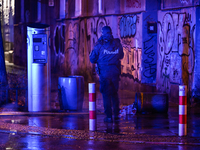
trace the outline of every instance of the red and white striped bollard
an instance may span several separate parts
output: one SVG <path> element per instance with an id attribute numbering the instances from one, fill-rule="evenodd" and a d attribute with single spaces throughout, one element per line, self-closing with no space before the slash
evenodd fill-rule
<path id="1" fill-rule="evenodd" d="M 96 129 L 96 94 L 95 87 L 95 83 L 89 83 L 89 130 L 91 131 L 95 131 Z"/>
<path id="2" fill-rule="evenodd" d="M 183 136 L 187 135 L 187 86 L 183 85 L 180 85 L 179 88 L 179 136 Z"/>

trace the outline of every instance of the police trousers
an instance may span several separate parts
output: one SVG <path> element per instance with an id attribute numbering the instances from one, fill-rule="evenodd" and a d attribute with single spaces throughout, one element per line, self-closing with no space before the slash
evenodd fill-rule
<path id="1" fill-rule="evenodd" d="M 119 114 L 119 99 L 118 94 L 119 82 L 119 78 L 118 76 L 106 78 L 107 77 L 101 77 L 100 75 L 100 92 L 102 93 L 103 99 L 104 108 L 104 112 L 108 118 L 112 118 L 112 112 L 114 113 L 114 117 L 117 117 Z M 112 110 L 113 107 L 113 112 Z"/>

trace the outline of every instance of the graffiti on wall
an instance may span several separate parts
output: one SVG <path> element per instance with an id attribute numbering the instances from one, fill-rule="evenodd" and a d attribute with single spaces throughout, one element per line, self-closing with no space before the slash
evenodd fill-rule
<path id="1" fill-rule="evenodd" d="M 105 19 L 103 16 L 98 18 L 91 18 L 83 19 L 79 21 L 67 21 L 64 27 L 62 24 L 57 26 L 54 31 L 54 52 L 56 57 L 54 58 L 53 67 L 58 71 L 64 70 L 64 73 L 67 74 L 73 75 L 79 72 L 87 72 L 95 67 L 89 62 L 89 55 L 98 39 L 101 35 L 101 31 L 102 27 L 109 24 L 109 18 Z M 119 26 L 119 33 L 121 33 L 121 37 L 123 45 L 123 48 L 125 55 L 124 59 L 122 61 L 122 73 L 131 75 L 137 81 L 141 81 L 141 62 L 142 50 L 139 45 L 139 40 L 135 39 L 135 44 L 133 47 L 130 42 L 135 37 L 136 33 L 136 25 L 138 18 L 135 14 L 132 16 L 127 16 L 121 17 L 120 21 L 118 22 Z M 64 67 L 66 69 L 60 69 Z M 88 73 L 91 74 L 91 72 Z"/>
<path id="2" fill-rule="evenodd" d="M 67 25 L 67 30 L 65 51 L 65 67 L 67 71 L 66 72 L 67 74 L 71 73 L 69 74 L 74 75 L 77 73 L 78 65 L 78 61 L 77 63 L 78 59 L 77 60 L 78 52 L 78 40 L 79 36 L 77 32 L 78 30 L 79 32 L 79 24 L 75 22 L 69 22 Z"/>
<path id="3" fill-rule="evenodd" d="M 136 28 L 137 16 L 135 15 L 133 16 L 125 16 L 121 17 L 119 24 L 120 32 L 120 36 L 123 41 L 123 43 L 128 44 L 131 42 L 131 38 L 135 36 L 136 32 Z"/>
<path id="4" fill-rule="evenodd" d="M 144 49 L 143 62 L 143 76 L 147 78 L 151 78 L 155 77 L 156 71 L 157 70 L 156 67 L 157 67 L 156 62 L 155 56 L 156 56 L 154 44 L 154 38 L 156 37 L 152 36 L 149 40 L 145 41 L 144 40 L 143 46 L 144 44 L 143 49 Z"/>
<path id="5" fill-rule="evenodd" d="M 147 84 L 152 84 L 156 83 L 157 64 L 157 22 L 157 13 L 153 12 L 151 13 L 144 13 L 143 18 L 143 23 L 142 21 L 143 27 L 143 31 L 142 35 L 143 39 L 142 45 L 143 43 L 142 49 L 143 47 L 142 56 L 142 69 L 141 67 L 142 75 L 142 81 L 140 82 Z M 150 30 L 151 28 L 151 32 Z"/>
<path id="6" fill-rule="evenodd" d="M 80 34 L 79 51 L 78 61 L 79 71 L 81 72 L 85 72 L 86 76 L 85 74 L 86 78 L 87 78 L 91 76 L 91 74 L 95 73 L 94 65 L 90 63 L 89 59 L 89 55 L 98 39 L 101 35 L 101 28 L 106 25 L 107 25 L 106 21 L 104 17 L 99 17 L 101 18 L 92 18 L 84 19 L 80 21 Z"/>
<path id="7" fill-rule="evenodd" d="M 78 21 L 69 21 L 65 23 L 65 25 L 61 24 L 56 26 L 54 32 L 53 47 L 55 56 L 53 63 L 54 68 L 58 71 L 64 70 L 63 74 L 74 75 L 81 72 L 85 72 L 89 69 L 91 69 L 92 65 L 89 60 L 89 55 L 98 39 L 101 35 L 101 30 L 103 26 L 107 25 L 106 19 L 102 17 L 98 18 L 99 19 L 93 18 L 85 19 Z M 64 67 L 66 69 L 58 69 Z"/>
<path id="8" fill-rule="evenodd" d="M 91 18 L 85 19 L 80 22 L 80 36 L 81 40 L 80 41 L 79 48 L 81 51 L 79 54 L 79 61 L 80 59 L 79 66 L 79 67 L 82 71 L 82 69 L 86 71 L 86 70 L 88 71 L 87 74 L 90 74 L 95 73 L 95 67 L 94 65 L 90 63 L 89 59 L 89 55 L 91 52 L 94 46 L 98 39 L 101 35 L 101 31 L 102 27 L 107 25 L 107 22 L 105 18 L 103 17 L 99 17 L 101 18 Z M 90 75 L 86 75 L 87 77 Z M 91 71 L 91 72 L 89 71 L 90 69 Z"/>
<path id="9" fill-rule="evenodd" d="M 136 15 L 129 16 L 131 15 L 127 16 L 122 16 L 119 20 L 119 31 L 121 40 L 123 45 L 124 57 L 121 63 L 122 65 L 122 74 L 132 76 L 132 78 L 136 81 L 141 81 L 141 64 L 142 50 L 139 45 L 140 44 L 138 38 L 135 38 L 137 30 L 137 25 L 135 24 L 139 23 L 139 17 Z"/>
<path id="10" fill-rule="evenodd" d="M 54 50 L 56 58 L 54 62 L 54 68 L 65 68 L 59 70 L 63 70 L 66 75 L 84 74 L 88 78 L 90 78 L 93 72 L 91 71 L 94 69 L 94 65 L 90 63 L 89 59 L 89 55 L 98 39 L 101 35 L 101 31 L 102 27 L 110 23 L 109 17 L 105 18 L 104 17 L 85 18 L 81 20 L 73 21 L 66 21 L 65 26 L 60 25 L 55 28 L 54 39 Z M 130 77 L 134 79 L 134 81 L 140 82 L 142 74 L 141 70 L 142 60 L 142 37 L 141 33 L 136 33 L 137 31 L 136 24 L 138 24 L 140 18 L 136 15 L 131 15 L 133 16 L 127 15 L 129 16 L 123 16 L 115 19 L 118 20 L 118 32 L 121 40 L 122 46 L 123 44 L 124 57 L 121 64 L 122 70 L 122 74 Z M 144 55 L 143 63 L 145 64 L 145 68 L 143 73 L 146 77 L 150 78 L 154 74 L 156 70 L 154 62 L 155 58 L 154 57 L 155 53 L 152 50 L 151 43 L 152 45 L 152 39 L 148 39 L 150 40 L 143 42 L 145 48 Z"/>
<path id="11" fill-rule="evenodd" d="M 57 25 L 55 28 L 54 32 L 53 45 L 54 52 L 57 57 L 55 57 L 53 62 L 53 66 L 57 66 L 58 67 L 54 67 L 54 71 L 58 70 L 59 68 L 59 71 L 64 63 L 64 59 L 65 43 L 65 24 L 60 24 L 62 25 Z"/>
<path id="12" fill-rule="evenodd" d="M 54 72 L 65 74 L 70 72 L 73 76 L 76 72 L 75 71 L 77 67 L 77 61 L 76 57 L 77 53 L 77 40 L 76 42 L 77 33 L 74 31 L 78 30 L 78 27 L 76 23 L 72 23 L 70 22 L 67 24 L 63 23 L 56 26 L 54 30 L 53 43 L 53 56 L 55 56 L 56 57 L 52 57 L 52 67 L 54 68 Z M 64 68 L 66 69 L 63 69 Z"/>
<path id="13" fill-rule="evenodd" d="M 131 46 L 130 51 L 128 47 L 123 47 L 124 55 L 124 57 L 121 63 L 122 65 L 122 74 L 125 75 L 129 75 L 133 76 L 133 77 L 135 81 L 140 81 L 141 79 L 141 72 L 140 67 L 141 69 L 141 62 L 140 64 L 141 60 L 142 50 L 141 48 L 132 47 Z"/>
<path id="14" fill-rule="evenodd" d="M 141 1 L 137 0 L 126 0 L 126 7 L 135 8 L 141 8 Z"/>
<path id="15" fill-rule="evenodd" d="M 185 4 L 183 3 L 188 4 L 189 2 L 189 0 L 180 0 L 180 3 L 182 3 Z"/>
<path id="16" fill-rule="evenodd" d="M 196 3 L 192 0 L 162 0 L 162 5 L 163 9 L 171 8 L 169 9 L 173 8 L 186 7 L 190 7 L 196 5 Z"/>
<path id="17" fill-rule="evenodd" d="M 125 1 L 120 1 L 122 7 L 124 7 L 123 9 L 124 13 L 135 13 L 139 12 L 146 11 L 146 0 L 123 0 Z"/>
<path id="18" fill-rule="evenodd" d="M 169 84 L 171 83 L 175 83 L 180 84 L 180 79 L 185 80 L 187 79 L 183 79 L 183 74 L 192 75 L 194 68 L 194 35 L 195 25 L 191 20 L 191 14 L 185 13 L 165 13 L 161 19 L 163 19 L 159 22 L 158 29 L 159 33 L 158 38 L 158 53 L 159 58 L 158 63 L 158 68 L 160 72 L 158 77 L 162 83 L 162 90 L 165 91 L 169 91 Z M 187 81 L 184 82 L 187 83 Z"/>

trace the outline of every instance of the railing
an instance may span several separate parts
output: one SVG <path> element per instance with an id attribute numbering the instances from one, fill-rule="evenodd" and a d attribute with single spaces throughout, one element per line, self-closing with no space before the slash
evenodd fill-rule
<path id="1" fill-rule="evenodd" d="M 27 110 L 28 106 L 28 88 L 26 87 L 21 87 L 17 85 L 12 85 L 12 87 L 7 86 L 0 84 L 0 92 L 1 104 L 7 104 L 11 102 L 15 102 L 14 107 L 18 109 Z M 19 95 L 22 99 L 21 100 L 22 105 L 19 104 Z"/>
<path id="2" fill-rule="evenodd" d="M 20 107 L 28 107 L 28 97 L 27 99 L 28 95 L 28 92 L 27 87 L 24 87 L 24 88 L 16 86 L 17 87 L 11 88 L 7 87 L 6 90 L 6 103 L 8 103 L 9 91 L 10 90 L 15 90 L 16 92 L 15 91 L 16 96 L 15 103 L 18 107 L 18 95 L 20 90 L 25 90 L 25 105 Z"/>

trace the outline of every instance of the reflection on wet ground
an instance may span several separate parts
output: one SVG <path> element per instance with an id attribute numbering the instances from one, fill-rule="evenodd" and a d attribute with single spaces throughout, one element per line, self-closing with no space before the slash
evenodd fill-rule
<path id="1" fill-rule="evenodd" d="M 170 136 L 178 136 L 178 131 L 179 117 L 177 108 L 172 108 L 174 109 L 169 110 L 168 114 L 147 114 L 149 113 L 144 114 L 128 115 L 120 118 L 119 122 L 109 123 L 103 123 L 104 114 L 97 114 L 97 131 L 104 133 L 111 133 L 122 134 L 126 133 L 145 134 L 155 135 Z M 37 114 L 15 115 L 5 115 L 7 116 L 0 115 L 0 121 L 7 123 L 18 124 L 36 127 L 41 127 L 61 129 L 74 130 L 82 130 L 89 131 L 89 117 L 88 113 L 67 113 L 63 114 L 63 113 L 59 115 L 59 113 L 53 114 L 49 114 L 35 113 Z M 188 113 L 188 136 L 195 137 L 200 137 L 200 118 L 199 113 L 193 113 Z"/>
<path id="2" fill-rule="evenodd" d="M 19 150 L 79 150 L 77 149 L 84 150 L 135 150 L 198 150 L 200 147 L 196 146 L 188 145 L 168 145 L 160 144 L 162 145 L 151 144 L 147 144 L 141 143 L 137 144 L 122 142 L 111 142 L 105 141 L 85 140 L 76 140 L 64 138 L 59 138 L 43 136 L 22 135 L 18 134 L 19 135 L 9 135 L 4 133 L 0 133 L 0 149 L 5 149 L 10 150 L 8 149 Z"/>
<path id="3" fill-rule="evenodd" d="M 20 113 L 13 114 L 9 112 L 0 114 L 0 149 L 66 149 L 86 149 L 90 150 L 97 149 L 134 149 L 148 149 L 153 150 L 162 149 L 171 150 L 175 149 L 186 150 L 195 150 L 200 149 L 200 113 L 196 112 L 188 113 L 188 133 L 186 137 L 178 137 L 178 127 L 179 119 L 178 111 L 177 107 L 169 110 L 168 114 L 142 114 L 130 115 L 120 118 L 120 121 L 112 123 L 103 123 L 104 114 L 97 114 L 97 132 L 89 132 L 89 113 Z"/>

